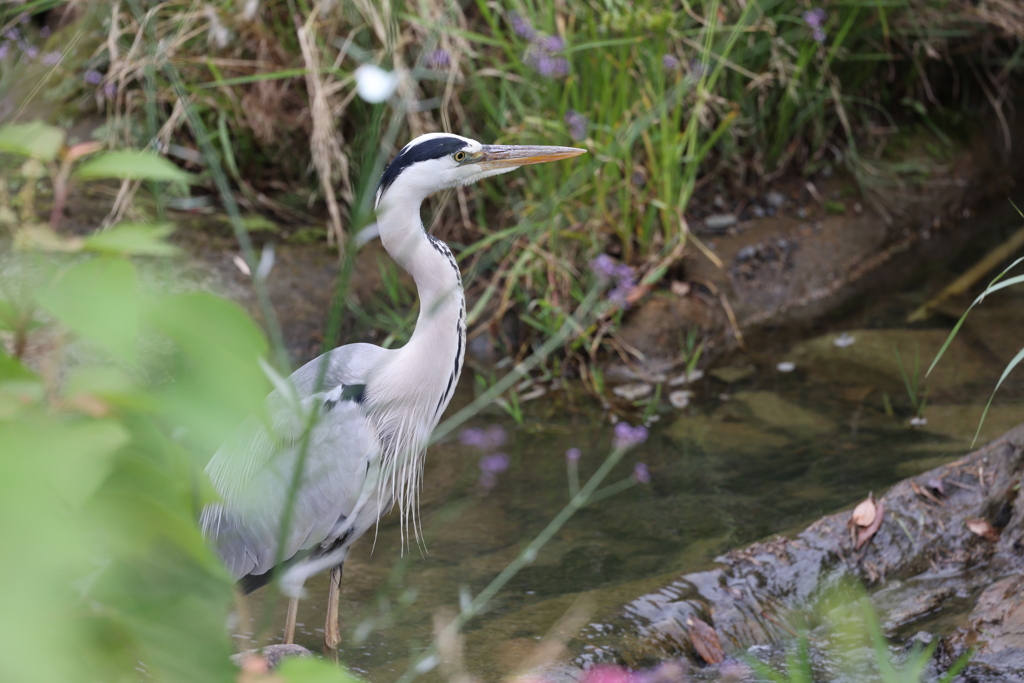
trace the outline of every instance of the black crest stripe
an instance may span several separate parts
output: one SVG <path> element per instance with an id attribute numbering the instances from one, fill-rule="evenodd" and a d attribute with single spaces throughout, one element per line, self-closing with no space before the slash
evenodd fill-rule
<path id="1" fill-rule="evenodd" d="M 391 186 L 403 170 L 418 162 L 440 158 L 454 153 L 468 146 L 467 141 L 452 136 L 441 136 L 408 146 L 401 151 L 383 172 L 377 190 L 378 199 Z"/>

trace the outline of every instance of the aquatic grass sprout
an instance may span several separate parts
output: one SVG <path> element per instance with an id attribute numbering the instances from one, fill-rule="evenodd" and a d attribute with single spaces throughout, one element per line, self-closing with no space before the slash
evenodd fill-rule
<path id="1" fill-rule="evenodd" d="M 613 446 L 617 449 L 626 449 L 634 447 L 645 442 L 648 437 L 648 431 L 646 427 L 642 425 L 632 426 L 625 422 L 619 422 L 614 428 Z"/>

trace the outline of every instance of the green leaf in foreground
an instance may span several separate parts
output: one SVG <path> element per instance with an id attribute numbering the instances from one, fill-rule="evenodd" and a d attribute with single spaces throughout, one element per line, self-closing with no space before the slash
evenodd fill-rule
<path id="1" fill-rule="evenodd" d="M 130 255 L 173 256 L 180 252 L 178 248 L 165 242 L 165 238 L 174 230 L 174 226 L 167 223 L 151 225 L 132 223 L 122 223 L 88 237 L 84 242 L 84 250 Z"/>
<path id="2" fill-rule="evenodd" d="M 136 150 L 121 150 L 96 155 L 79 166 L 75 173 L 76 178 L 83 180 L 111 178 L 192 183 L 196 176 L 181 169 L 166 159 L 154 153 Z"/>
<path id="3" fill-rule="evenodd" d="M 38 121 L 24 124 L 11 124 L 0 126 L 0 152 L 7 152 L 37 159 L 41 161 L 54 161 L 65 141 L 65 133 L 62 129 L 54 127 Z"/>

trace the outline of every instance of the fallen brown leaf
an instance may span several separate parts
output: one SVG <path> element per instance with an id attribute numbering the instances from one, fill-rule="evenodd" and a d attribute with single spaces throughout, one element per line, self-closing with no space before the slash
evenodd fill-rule
<path id="1" fill-rule="evenodd" d="M 878 501 L 874 504 L 875 510 L 875 514 L 870 525 L 862 529 L 858 532 L 857 539 L 855 546 L 855 550 L 859 550 L 864 545 L 873 538 L 881 526 L 884 516 L 884 505 L 882 501 Z"/>
<path id="2" fill-rule="evenodd" d="M 689 628 L 689 637 L 698 655 L 709 664 L 718 664 L 724 661 L 724 653 L 717 634 L 713 628 L 699 618 L 690 616 L 686 623 Z"/>
<path id="3" fill-rule="evenodd" d="M 873 493 L 869 493 L 869 497 L 856 506 L 852 514 L 852 520 L 858 527 L 868 527 L 874 522 L 877 513 L 876 506 L 873 496 Z"/>
<path id="4" fill-rule="evenodd" d="M 969 530 L 976 535 L 980 536 L 993 543 L 998 541 L 1000 536 L 999 532 L 986 520 L 978 518 L 966 520 L 966 525 Z"/>

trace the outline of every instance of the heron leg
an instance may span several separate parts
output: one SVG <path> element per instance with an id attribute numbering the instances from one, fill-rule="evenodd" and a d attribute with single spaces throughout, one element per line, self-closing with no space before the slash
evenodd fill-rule
<path id="1" fill-rule="evenodd" d="M 339 612 L 340 586 L 342 575 L 342 564 L 331 569 L 330 575 L 329 592 L 324 637 L 324 654 L 337 660 L 338 654 L 338 647 L 341 642 L 341 637 L 339 625 Z"/>
<path id="2" fill-rule="evenodd" d="M 284 638 L 283 644 L 292 644 L 294 641 L 294 634 L 296 626 L 298 605 L 298 598 L 290 598 L 286 618 Z"/>

